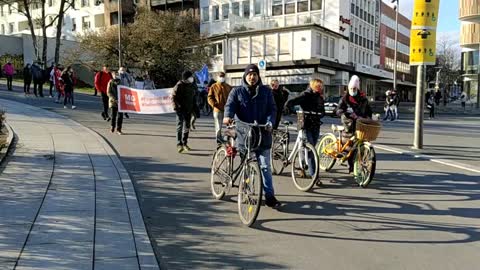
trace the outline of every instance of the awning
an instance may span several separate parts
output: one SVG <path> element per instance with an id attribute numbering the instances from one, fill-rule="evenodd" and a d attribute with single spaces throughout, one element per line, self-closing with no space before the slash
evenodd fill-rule
<path id="1" fill-rule="evenodd" d="M 405 86 L 416 87 L 416 84 L 415 84 L 408 82 L 401 81 L 397 81 L 397 85 L 401 85 Z M 393 85 L 393 80 L 380 80 L 380 82 L 388 83 Z"/>

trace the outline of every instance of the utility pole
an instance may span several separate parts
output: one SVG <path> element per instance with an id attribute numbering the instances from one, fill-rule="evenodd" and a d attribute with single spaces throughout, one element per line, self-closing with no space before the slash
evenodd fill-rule
<path id="1" fill-rule="evenodd" d="M 392 0 L 392 4 L 393 3 L 397 2 L 394 8 L 396 12 L 395 21 L 396 26 L 395 35 L 394 57 L 394 61 L 393 80 L 393 90 L 396 91 L 397 89 L 397 57 L 398 51 L 397 53 L 398 47 L 398 25 L 399 5 L 399 0 Z"/>
<path id="2" fill-rule="evenodd" d="M 117 0 L 118 2 L 118 58 L 119 70 L 121 66 L 122 68 L 122 56 L 121 41 L 121 37 L 122 19 L 122 6 L 121 4 L 122 0 Z"/>
<path id="3" fill-rule="evenodd" d="M 424 113 L 423 115 L 424 101 L 425 74 L 425 65 L 419 65 L 417 69 L 416 97 L 415 109 L 414 136 L 413 149 L 423 149 L 423 127 Z"/>
<path id="4" fill-rule="evenodd" d="M 480 107 L 480 60 L 479 63 L 477 73 L 477 97 L 476 108 L 479 109 Z M 478 50 L 479 60 L 480 58 L 480 42 L 479 44 L 479 52 Z"/>

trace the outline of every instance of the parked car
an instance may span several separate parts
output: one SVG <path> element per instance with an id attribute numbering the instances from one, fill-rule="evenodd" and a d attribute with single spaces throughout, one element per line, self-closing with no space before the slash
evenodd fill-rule
<path id="1" fill-rule="evenodd" d="M 341 96 L 331 96 L 326 99 L 324 104 L 325 112 L 326 115 L 335 116 L 336 116 L 336 111 L 338 107 L 338 104 L 341 98 Z"/>

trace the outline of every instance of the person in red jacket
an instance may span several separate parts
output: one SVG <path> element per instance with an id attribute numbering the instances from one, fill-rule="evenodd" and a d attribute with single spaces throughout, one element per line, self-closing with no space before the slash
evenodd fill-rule
<path id="1" fill-rule="evenodd" d="M 109 104 L 109 98 L 107 94 L 107 90 L 109 81 L 113 78 L 108 65 L 104 65 L 102 71 L 97 72 L 95 76 L 94 83 L 95 88 L 101 93 L 102 100 L 103 106 L 103 111 L 101 114 L 104 120 L 110 121 L 111 119 L 109 116 L 108 112 Z"/>

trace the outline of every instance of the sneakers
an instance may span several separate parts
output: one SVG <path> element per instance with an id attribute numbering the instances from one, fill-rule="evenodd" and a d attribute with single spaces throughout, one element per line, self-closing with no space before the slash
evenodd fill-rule
<path id="1" fill-rule="evenodd" d="M 185 153 L 186 152 L 191 151 L 191 149 L 188 145 L 184 145 L 183 148 Z"/>
<path id="2" fill-rule="evenodd" d="M 117 134 L 119 135 L 123 135 L 123 132 L 121 130 L 117 129 Z"/>
<path id="3" fill-rule="evenodd" d="M 129 118 L 129 117 L 128 113 L 125 113 L 124 115 L 128 120 Z"/>
<path id="4" fill-rule="evenodd" d="M 114 133 L 115 132 L 115 128 L 111 127 L 110 130 L 111 133 Z"/>
<path id="5" fill-rule="evenodd" d="M 101 115 L 104 120 L 107 120 L 107 117 L 105 113 L 103 112 L 102 111 Z"/>
<path id="6" fill-rule="evenodd" d="M 266 197 L 265 203 L 268 207 L 275 208 L 279 208 L 277 207 L 281 206 L 281 202 L 277 200 L 274 196 L 270 196 L 272 197 Z"/>
<path id="7" fill-rule="evenodd" d="M 64 106 L 64 109 L 67 109 L 67 106 Z"/>
<path id="8" fill-rule="evenodd" d="M 320 187 L 324 185 L 323 184 L 320 179 L 317 179 L 315 183 L 316 185 L 316 186 Z"/>
<path id="9" fill-rule="evenodd" d="M 177 152 L 179 153 L 183 153 L 184 149 L 185 148 L 181 145 L 177 145 Z"/>
<path id="10" fill-rule="evenodd" d="M 75 107 L 77 106 L 72 106 L 71 108 L 72 110 L 77 108 Z"/>

